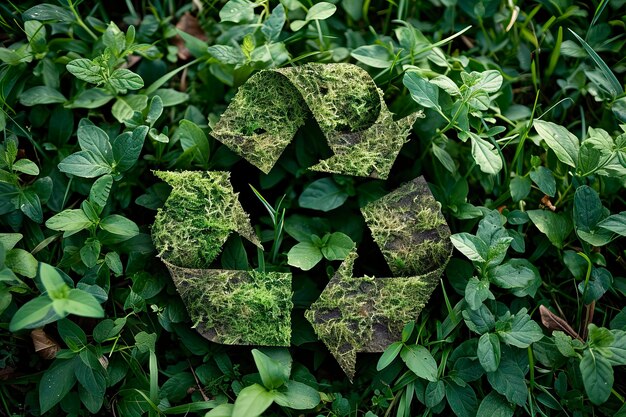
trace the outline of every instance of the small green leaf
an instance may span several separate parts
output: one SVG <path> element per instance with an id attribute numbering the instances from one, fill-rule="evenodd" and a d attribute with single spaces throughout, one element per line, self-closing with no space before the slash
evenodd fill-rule
<path id="1" fill-rule="evenodd" d="M 306 187 L 300 196 L 298 202 L 301 207 L 319 210 L 326 212 L 341 206 L 347 200 L 348 195 L 343 189 L 338 186 L 332 178 L 323 178 L 313 182 Z"/>
<path id="2" fill-rule="evenodd" d="M 79 289 L 71 289 L 67 297 L 65 305 L 65 309 L 67 313 L 73 314 L 85 317 L 92 317 L 97 318 L 104 317 L 104 311 L 94 296 L 86 292 Z"/>
<path id="3" fill-rule="evenodd" d="M 320 2 L 313 5 L 308 11 L 305 19 L 308 21 L 315 20 L 325 20 L 331 16 L 335 13 L 337 8 L 334 4 L 326 2 Z"/>
<path id="4" fill-rule="evenodd" d="M 16 248 L 8 251 L 6 255 L 5 265 L 15 273 L 31 278 L 35 277 L 37 273 L 38 262 L 34 256 L 29 252 L 23 249 Z"/>
<path id="5" fill-rule="evenodd" d="M 180 121 L 180 124 L 175 136 L 179 139 L 182 147 L 184 151 L 192 150 L 193 154 L 193 158 L 204 166 L 207 166 L 210 155 L 210 150 L 207 137 L 203 130 L 194 123 L 188 120 L 184 119 Z"/>
<path id="6" fill-rule="evenodd" d="M 422 106 L 428 108 L 434 108 L 440 111 L 442 110 L 438 103 L 439 93 L 438 87 L 420 76 L 415 72 L 406 72 L 403 79 L 404 84 L 410 92 L 412 99 Z"/>
<path id="7" fill-rule="evenodd" d="M 482 171 L 489 174 L 497 174 L 503 168 L 502 160 L 493 144 L 475 135 L 471 135 L 471 143 L 472 155 Z"/>
<path id="8" fill-rule="evenodd" d="M 70 61 L 66 66 L 66 68 L 68 71 L 79 79 L 93 84 L 99 84 L 104 82 L 106 80 L 102 74 L 102 68 L 97 64 L 93 61 L 88 59 L 81 58 Z"/>
<path id="9" fill-rule="evenodd" d="M 530 177 L 533 181 L 543 193 L 549 196 L 554 197 L 556 193 L 556 181 L 553 174 L 551 170 L 542 166 L 540 166 L 530 171 Z"/>
<path id="10" fill-rule="evenodd" d="M 283 5 L 279 3 L 272 11 L 269 17 L 263 24 L 261 31 L 265 37 L 268 42 L 276 41 L 279 37 L 283 27 L 286 19 L 285 10 Z"/>
<path id="11" fill-rule="evenodd" d="M 232 414 L 232 417 L 255 417 L 259 416 L 271 405 L 274 400 L 274 396 L 262 386 L 258 384 L 253 384 L 242 389 L 239 393 L 235 402 Z"/>
<path id="12" fill-rule="evenodd" d="M 328 240 L 325 245 L 321 249 L 322 255 L 327 259 L 332 261 L 335 260 L 344 260 L 350 252 L 351 252 L 355 245 L 351 238 L 343 233 L 339 232 L 336 232 L 331 234 Z"/>
<path id="13" fill-rule="evenodd" d="M 286 367 L 281 363 L 266 355 L 257 349 L 253 349 L 252 354 L 263 384 L 268 390 L 272 390 L 281 387 L 289 378 L 290 369 Z"/>
<path id="14" fill-rule="evenodd" d="M 555 153 L 558 159 L 562 162 L 572 167 L 576 167 L 576 162 L 578 161 L 579 141 L 577 137 L 570 132 L 564 127 L 553 123 L 535 119 L 533 125 L 540 136 Z"/>
<path id="15" fill-rule="evenodd" d="M 142 88 L 144 85 L 143 79 L 137 74 L 127 69 L 122 68 L 120 69 L 116 69 L 110 76 L 108 81 L 110 85 L 118 91 L 123 92 L 127 90 L 136 90 Z"/>
<path id="16" fill-rule="evenodd" d="M 453 382 L 447 382 L 445 388 L 447 401 L 451 409 L 457 417 L 475 417 L 478 406 L 478 401 L 475 393 L 470 385 L 460 386 Z"/>
<path id="17" fill-rule="evenodd" d="M 501 339 L 507 344 L 521 348 L 527 348 L 533 343 L 543 339 L 543 333 L 540 326 L 534 321 L 530 317 L 526 312 L 526 308 L 522 308 L 519 312 L 512 316 L 509 329 L 501 330 L 497 332 Z"/>
<path id="18" fill-rule="evenodd" d="M 602 215 L 603 207 L 599 196 L 597 192 L 588 186 L 584 185 L 577 188 L 574 197 L 574 211 L 573 218 L 577 231 L 580 230 L 587 232 L 594 230 Z"/>
<path id="19" fill-rule="evenodd" d="M 530 192 L 532 184 L 530 179 L 526 177 L 516 176 L 510 182 L 509 186 L 512 198 L 514 202 L 518 202 L 526 198 Z"/>
<path id="20" fill-rule="evenodd" d="M 58 165 L 59 170 L 62 172 L 86 178 L 92 178 L 111 173 L 112 169 L 108 162 L 88 151 L 80 151 L 70 155 L 61 161 Z"/>
<path id="21" fill-rule="evenodd" d="M 96 180 L 93 184 L 90 190 L 89 196 L 89 200 L 93 203 L 102 208 L 106 205 L 112 186 L 113 182 L 113 177 L 110 175 L 104 175 Z"/>
<path id="22" fill-rule="evenodd" d="M 11 319 L 9 326 L 9 331 L 14 332 L 26 328 L 31 328 L 40 326 L 42 321 L 52 313 L 52 300 L 46 296 L 40 296 L 29 301 L 17 310 Z"/>
<path id="23" fill-rule="evenodd" d="M 468 282 L 465 291 L 465 300 L 471 309 L 474 310 L 478 309 L 483 303 L 486 299 L 493 299 L 495 298 L 489 289 L 489 281 L 485 280 L 480 280 L 476 277 L 472 277 Z"/>
<path id="24" fill-rule="evenodd" d="M 558 214 L 550 211 L 542 210 L 530 210 L 526 212 L 535 226 L 543 233 L 547 236 L 551 243 L 561 249 L 565 240 L 573 229 L 570 217 L 562 213 Z"/>
<path id="25" fill-rule="evenodd" d="M 75 233 L 91 226 L 92 222 L 81 209 L 68 209 L 57 214 L 46 221 L 45 226 L 53 230 Z"/>
<path id="26" fill-rule="evenodd" d="M 47 86 L 36 86 L 25 91 L 19 96 L 19 100 L 22 105 L 30 107 L 35 105 L 59 103 L 63 103 L 67 101 L 66 97 L 57 90 Z"/>
<path id="27" fill-rule="evenodd" d="M 492 372 L 496 371 L 499 365 L 501 356 L 500 343 L 498 336 L 492 333 L 485 333 L 480 337 L 478 345 L 477 354 L 479 361 L 486 372 Z"/>
<path id="28" fill-rule="evenodd" d="M 513 417 L 516 408 L 510 404 L 504 397 L 497 393 L 492 391 L 487 395 L 482 400 L 476 417 Z"/>
<path id="29" fill-rule="evenodd" d="M 95 266 L 99 258 L 101 249 L 101 244 L 97 239 L 93 238 L 88 238 L 83 246 L 80 250 L 80 256 L 83 263 L 89 268 Z"/>
<path id="30" fill-rule="evenodd" d="M 39 383 L 39 397 L 40 413 L 45 413 L 62 400 L 66 396 L 76 383 L 75 371 L 76 367 L 81 361 L 77 356 L 71 359 L 57 359 L 49 369 L 44 372 Z"/>
<path id="31" fill-rule="evenodd" d="M 419 345 L 405 345 L 400 352 L 400 356 L 410 370 L 418 376 L 418 377 L 426 379 L 433 382 L 437 381 L 437 364 L 428 349 Z"/>
<path id="32" fill-rule="evenodd" d="M 436 407 L 445 397 L 445 383 L 441 380 L 434 382 L 429 382 L 426 387 L 425 394 L 425 405 L 430 408 Z"/>
<path id="33" fill-rule="evenodd" d="M 35 176 L 39 175 L 39 169 L 37 165 L 29 159 L 20 159 L 13 164 L 13 169 L 16 171 L 21 172 L 28 175 Z"/>
<path id="34" fill-rule="evenodd" d="M 220 11 L 219 15 L 221 22 L 232 22 L 236 23 L 253 21 L 254 17 L 254 8 L 256 7 L 255 3 L 245 0 L 229 0 Z"/>
<path id="35" fill-rule="evenodd" d="M 287 255 L 288 257 L 288 264 L 299 268 L 306 271 L 312 269 L 323 257 L 321 250 L 311 242 L 300 242 L 291 248 Z"/>
<path id="36" fill-rule="evenodd" d="M 384 351 L 379 360 L 376 367 L 377 371 L 381 371 L 394 361 L 402 349 L 403 345 L 401 342 L 394 342 Z"/>
<path id="37" fill-rule="evenodd" d="M 274 393 L 274 400 L 278 405 L 298 410 L 304 410 L 313 409 L 318 406 L 321 400 L 319 392 L 314 388 L 301 382 L 292 380 L 288 380 L 285 384 L 286 391 L 282 391 Z"/>
<path id="38" fill-rule="evenodd" d="M 139 126 L 133 130 L 132 134 L 128 132 L 120 134 L 112 142 L 113 158 L 115 162 L 115 170 L 118 172 L 123 172 L 127 171 L 135 165 L 140 155 L 149 128 L 146 126 Z"/>
<path id="39" fill-rule="evenodd" d="M 137 225 L 132 221 L 120 215 L 114 214 L 106 217 L 99 223 L 99 227 L 108 232 L 124 238 L 129 239 L 139 234 L 139 230 Z"/>
<path id="40" fill-rule="evenodd" d="M 583 357 L 579 365 L 585 389 L 590 401 L 597 406 L 607 401 L 610 395 L 614 380 L 614 375 L 613 370 L 609 361 L 593 349 L 586 349 L 583 354 Z"/>
<path id="41" fill-rule="evenodd" d="M 617 214 L 611 215 L 597 224 L 597 226 L 610 231 L 618 234 L 622 236 L 626 236 L 626 210 Z"/>
<path id="42" fill-rule="evenodd" d="M 485 262 L 488 255 L 489 249 L 485 243 L 479 238 L 468 233 L 463 232 L 451 236 L 451 240 L 456 249 L 460 251 L 464 255 L 471 260 L 477 262 Z"/>

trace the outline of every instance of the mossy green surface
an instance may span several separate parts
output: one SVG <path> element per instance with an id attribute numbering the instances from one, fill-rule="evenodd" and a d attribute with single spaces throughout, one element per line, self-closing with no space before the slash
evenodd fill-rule
<path id="1" fill-rule="evenodd" d="M 422 113 L 415 113 L 399 121 L 394 120 L 383 99 L 383 95 L 367 72 L 354 64 L 307 64 L 302 66 L 262 71 L 256 74 L 242 86 L 211 134 L 267 174 L 273 167 L 299 127 L 303 125 L 307 113 L 311 114 L 318 124 L 334 155 L 309 168 L 319 171 L 386 179 L 400 149 L 405 142 L 412 125 Z"/>
<path id="2" fill-rule="evenodd" d="M 232 231 L 236 231 L 255 244 L 260 245 L 247 216 L 240 204 L 230 182 L 230 173 L 217 171 L 207 172 L 190 171 L 176 172 L 156 171 L 154 174 L 172 186 L 172 191 L 163 207 L 159 209 L 152 228 L 152 238 L 160 257 L 174 265 L 191 268 L 207 268 L 220 252 L 222 246 Z"/>
<path id="3" fill-rule="evenodd" d="M 438 204 L 432 196 L 424 179 L 421 177 L 404 185 L 361 209 L 375 241 L 381 249 L 395 276 L 391 278 L 357 277 L 352 276 L 354 262 L 357 256 L 354 250 L 343 262 L 318 299 L 305 314 L 317 334 L 335 357 L 350 379 L 354 377 L 357 352 L 381 352 L 393 342 L 399 339 L 402 329 L 406 323 L 417 318 L 435 288 L 451 254 L 450 232 Z"/>
<path id="4" fill-rule="evenodd" d="M 206 269 L 182 268 L 167 264 L 173 279 L 192 320 L 194 328 L 205 337 L 214 342 L 227 344 L 273 346 L 289 346 L 291 334 L 291 311 L 293 307 L 291 284 L 291 274 L 287 273 Z"/>

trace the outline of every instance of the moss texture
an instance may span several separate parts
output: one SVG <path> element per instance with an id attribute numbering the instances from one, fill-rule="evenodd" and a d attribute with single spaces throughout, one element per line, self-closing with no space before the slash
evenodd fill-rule
<path id="1" fill-rule="evenodd" d="M 242 86 L 214 129 L 212 135 L 266 173 L 270 171 L 309 113 L 314 117 L 323 132 L 334 155 L 309 168 L 319 171 L 386 179 L 400 149 L 405 142 L 411 127 L 420 113 L 415 113 L 396 122 L 383 99 L 383 95 L 367 72 L 355 65 L 343 64 L 307 64 L 303 66 L 262 71 L 254 75 Z"/>
<path id="2" fill-rule="evenodd" d="M 418 178 L 363 208 L 363 213 L 375 239 L 396 277 L 391 278 L 357 277 L 352 276 L 354 262 L 357 256 L 354 250 L 344 261 L 319 298 L 305 314 L 320 338 L 327 346 L 349 378 L 353 379 L 355 372 L 356 356 L 357 352 L 381 352 L 393 342 L 399 339 L 402 329 L 407 322 L 416 319 L 435 288 L 451 254 L 450 233 L 437 203 L 432 196 L 423 178 Z"/>
<path id="3" fill-rule="evenodd" d="M 256 245 L 260 245 L 247 216 L 238 200 L 238 193 L 235 193 L 230 182 L 229 173 L 216 171 L 208 172 L 189 171 L 177 172 L 156 171 L 154 174 L 172 186 L 172 192 L 161 209 L 159 209 L 152 228 L 152 238 L 159 255 L 166 261 L 174 265 L 191 268 L 207 268 L 220 252 L 222 246 L 232 231 L 236 231 Z"/>
<path id="4" fill-rule="evenodd" d="M 197 269 L 183 268 L 167 264 L 174 281 L 193 323 L 193 327 L 206 338 L 214 342 L 227 344 L 273 346 L 289 346 L 291 334 L 291 311 L 293 307 L 291 284 L 291 274 L 287 273 L 206 269 Z"/>

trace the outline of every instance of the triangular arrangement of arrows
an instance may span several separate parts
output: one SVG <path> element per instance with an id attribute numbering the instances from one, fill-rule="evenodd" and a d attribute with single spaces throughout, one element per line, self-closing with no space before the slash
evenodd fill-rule
<path id="1" fill-rule="evenodd" d="M 265 173 L 270 171 L 310 113 L 321 129 L 334 155 L 309 169 L 317 171 L 386 179 L 397 156 L 415 120 L 422 115 L 420 111 L 398 121 L 394 120 L 383 99 L 383 94 L 366 71 L 355 65 L 342 63 L 338 64 L 307 64 L 302 66 L 262 71 L 252 76 L 239 90 L 210 134 Z"/>
<path id="2" fill-rule="evenodd" d="M 172 191 L 165 204 L 158 212 L 152 230 L 152 237 L 159 254 L 168 268 L 195 327 L 201 335 L 214 342 L 229 344 L 275 346 L 290 346 L 292 301 L 291 274 L 287 273 L 208 269 L 231 233 L 235 231 L 256 245 L 261 246 L 230 182 L 229 173 L 216 171 L 208 172 L 185 171 L 181 172 L 154 172 L 172 187 Z"/>
<path id="3" fill-rule="evenodd" d="M 450 231 L 441 213 L 439 203 L 433 198 L 423 177 L 419 177 L 365 207 L 361 210 L 376 242 L 395 276 L 386 278 L 362 277 L 353 277 L 352 271 L 357 252 L 351 253 L 341 265 L 318 299 L 305 314 L 318 336 L 326 345 L 351 380 L 355 375 L 356 353 L 361 352 L 381 352 L 400 337 L 403 326 L 417 317 L 435 288 L 451 254 Z"/>

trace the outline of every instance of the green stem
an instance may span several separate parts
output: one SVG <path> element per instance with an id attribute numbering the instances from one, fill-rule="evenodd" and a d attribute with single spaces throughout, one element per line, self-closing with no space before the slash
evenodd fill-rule
<path id="1" fill-rule="evenodd" d="M 73 4 L 72 1 L 68 1 L 68 5 L 71 11 L 74 15 L 76 19 L 77 24 L 87 32 L 94 40 L 98 40 L 98 36 L 94 34 L 84 22 L 78 13 Z"/>

